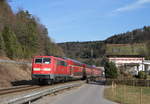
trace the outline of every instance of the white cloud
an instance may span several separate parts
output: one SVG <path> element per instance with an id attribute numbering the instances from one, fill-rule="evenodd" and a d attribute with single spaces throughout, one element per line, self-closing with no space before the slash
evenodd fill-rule
<path id="1" fill-rule="evenodd" d="M 145 4 L 150 3 L 150 0 L 137 0 L 137 1 L 131 4 L 129 4 L 123 7 L 121 7 L 113 11 L 114 13 L 119 12 L 121 12 L 133 10 L 141 7 Z"/>

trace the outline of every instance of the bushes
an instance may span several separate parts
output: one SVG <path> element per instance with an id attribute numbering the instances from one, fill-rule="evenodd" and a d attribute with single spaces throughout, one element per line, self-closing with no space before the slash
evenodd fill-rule
<path id="1" fill-rule="evenodd" d="M 113 78 L 113 79 L 118 77 L 119 73 L 118 75 L 118 70 L 114 63 L 112 62 L 107 62 L 109 61 L 105 62 L 105 67 L 104 65 L 105 71 L 105 77 L 108 78 Z"/>
<path id="2" fill-rule="evenodd" d="M 1 56 L 4 56 L 5 52 L 4 53 L 5 47 L 3 37 L 1 33 L 0 34 L 0 52 Z"/>
<path id="3" fill-rule="evenodd" d="M 146 79 L 147 77 L 147 76 L 146 72 L 142 71 L 139 71 L 138 74 L 138 78 L 142 79 Z"/>
<path id="4" fill-rule="evenodd" d="M 7 56 L 11 58 L 16 58 L 21 56 L 22 50 L 20 45 L 18 41 L 17 42 L 17 38 L 15 34 L 14 35 L 14 31 L 13 33 L 9 27 L 4 27 L 2 34 L 3 38 L 5 42 L 5 51 Z"/>

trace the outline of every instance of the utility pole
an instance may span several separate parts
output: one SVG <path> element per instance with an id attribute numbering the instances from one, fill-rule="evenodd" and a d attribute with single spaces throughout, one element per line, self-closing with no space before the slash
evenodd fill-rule
<path id="1" fill-rule="evenodd" d="M 91 54 L 90 58 L 91 62 L 90 62 L 92 66 L 93 64 L 93 49 L 91 47 Z"/>
<path id="2" fill-rule="evenodd" d="M 131 36 L 131 44 L 134 43 L 134 41 L 133 43 L 134 37 L 132 33 Z"/>
<path id="3" fill-rule="evenodd" d="M 93 49 L 91 49 L 91 58 L 93 58 Z"/>

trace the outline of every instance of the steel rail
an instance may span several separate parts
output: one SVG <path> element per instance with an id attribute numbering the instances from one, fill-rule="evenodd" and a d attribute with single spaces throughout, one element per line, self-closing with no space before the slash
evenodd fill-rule
<path id="1" fill-rule="evenodd" d="M 13 88 L 9 87 L 11 88 L 0 89 L 0 96 L 3 95 L 17 92 L 21 92 L 25 90 L 36 89 L 34 88 L 39 88 L 41 86 L 36 86 L 26 85 L 28 86 L 23 86 L 11 87 Z"/>

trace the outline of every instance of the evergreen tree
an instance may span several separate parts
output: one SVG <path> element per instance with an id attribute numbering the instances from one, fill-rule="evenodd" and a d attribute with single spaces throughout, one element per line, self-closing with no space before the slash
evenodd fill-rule
<path id="1" fill-rule="evenodd" d="M 113 79 L 118 77 L 118 70 L 114 63 L 112 62 L 106 62 L 104 67 L 105 69 L 105 77 L 108 78 L 113 78 Z"/>
<path id="2" fill-rule="evenodd" d="M 9 58 L 18 58 L 22 56 L 22 54 L 21 56 L 22 51 L 21 47 L 16 37 L 16 36 L 13 31 L 12 32 L 10 28 L 6 26 L 7 27 L 4 27 L 2 34 L 5 44 L 5 49 L 6 53 Z"/>
<path id="3" fill-rule="evenodd" d="M 36 55 L 51 55 L 62 56 L 63 54 L 63 52 L 60 47 L 58 47 L 55 43 L 51 41 L 50 37 L 48 36 L 48 32 L 46 27 L 40 23 L 38 19 L 27 11 L 21 10 L 19 10 L 15 15 L 10 7 L 7 0 L 0 0 L 0 56 L 1 56 L 5 55 L 6 57 L 15 58 L 30 58 Z"/>
<path id="4" fill-rule="evenodd" d="M 2 57 L 5 53 L 4 51 L 5 49 L 5 45 L 2 34 L 0 32 L 0 53 Z"/>

